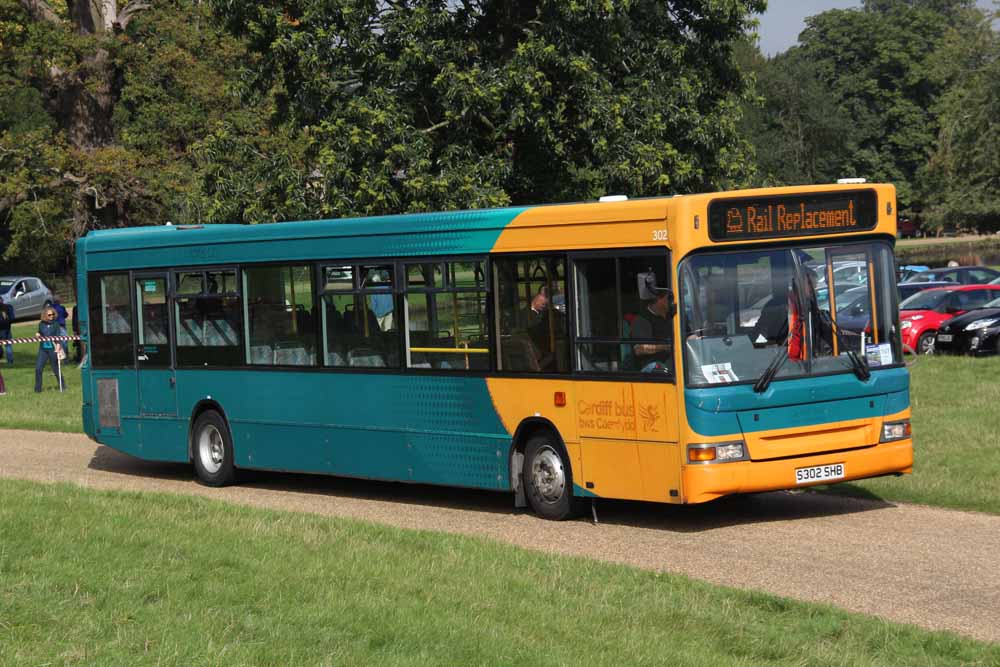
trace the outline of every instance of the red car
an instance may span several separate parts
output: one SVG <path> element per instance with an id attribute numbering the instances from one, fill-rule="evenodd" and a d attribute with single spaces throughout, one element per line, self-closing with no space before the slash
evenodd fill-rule
<path id="1" fill-rule="evenodd" d="M 936 334 L 939 327 L 944 321 L 973 309 L 982 307 L 986 303 L 1000 296 L 1000 285 L 958 285 L 951 287 L 934 288 L 919 292 L 904 300 L 900 305 L 900 316 L 902 340 L 904 345 L 921 354 L 932 353 Z"/>

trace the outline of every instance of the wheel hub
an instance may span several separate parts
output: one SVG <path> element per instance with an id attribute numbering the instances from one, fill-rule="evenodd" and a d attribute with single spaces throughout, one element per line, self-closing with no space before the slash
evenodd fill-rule
<path id="1" fill-rule="evenodd" d="M 532 462 L 531 471 L 533 486 L 544 502 L 553 503 L 559 500 L 563 495 L 566 484 L 565 471 L 560 456 L 550 447 L 545 447 L 537 452 Z"/>
<path id="2" fill-rule="evenodd" d="M 217 473 L 221 468 L 224 457 L 224 444 L 221 433 L 214 425 L 209 424 L 202 431 L 199 437 L 198 446 L 198 455 L 205 470 L 211 474 Z"/>

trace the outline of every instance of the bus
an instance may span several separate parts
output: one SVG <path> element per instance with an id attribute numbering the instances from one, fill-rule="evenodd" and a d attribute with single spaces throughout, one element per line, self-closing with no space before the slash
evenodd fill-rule
<path id="1" fill-rule="evenodd" d="M 638 199 L 615 196 L 592 202 L 255 225 L 168 225 L 89 232 L 76 246 L 81 319 L 89 355 L 83 366 L 83 421 L 86 433 L 98 443 L 146 460 L 190 463 L 202 484 L 230 485 L 245 468 L 500 490 L 546 519 L 566 519 L 601 497 L 675 504 L 700 503 L 731 494 L 793 489 L 913 471 L 908 372 L 903 362 L 894 274 L 895 191 L 892 185 L 852 183 L 748 190 Z"/>

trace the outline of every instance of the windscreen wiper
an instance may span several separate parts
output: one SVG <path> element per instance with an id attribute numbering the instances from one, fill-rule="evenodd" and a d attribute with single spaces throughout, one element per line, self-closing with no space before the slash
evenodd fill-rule
<path id="1" fill-rule="evenodd" d="M 787 344 L 787 338 L 780 351 L 772 360 L 761 376 L 753 386 L 754 392 L 759 393 L 766 391 L 771 382 L 783 364 L 788 359 Z"/>
<path id="2" fill-rule="evenodd" d="M 841 332 L 839 325 L 824 311 L 818 311 L 821 317 L 830 327 L 837 340 L 837 342 L 840 347 L 848 357 L 855 375 L 862 381 L 866 381 L 870 378 L 871 373 L 866 361 L 863 361 L 855 351 L 851 347 L 847 345 Z"/>

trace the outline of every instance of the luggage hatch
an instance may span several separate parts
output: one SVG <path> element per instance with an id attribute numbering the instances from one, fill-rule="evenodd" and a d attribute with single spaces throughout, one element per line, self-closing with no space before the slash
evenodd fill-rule
<path id="1" fill-rule="evenodd" d="M 739 412 L 738 417 L 751 460 L 765 460 L 799 456 L 871 446 L 878 443 L 885 399 L 884 395 L 869 397 Z M 858 414 L 868 413 L 872 417 L 847 421 L 838 420 L 838 415 Z"/>

